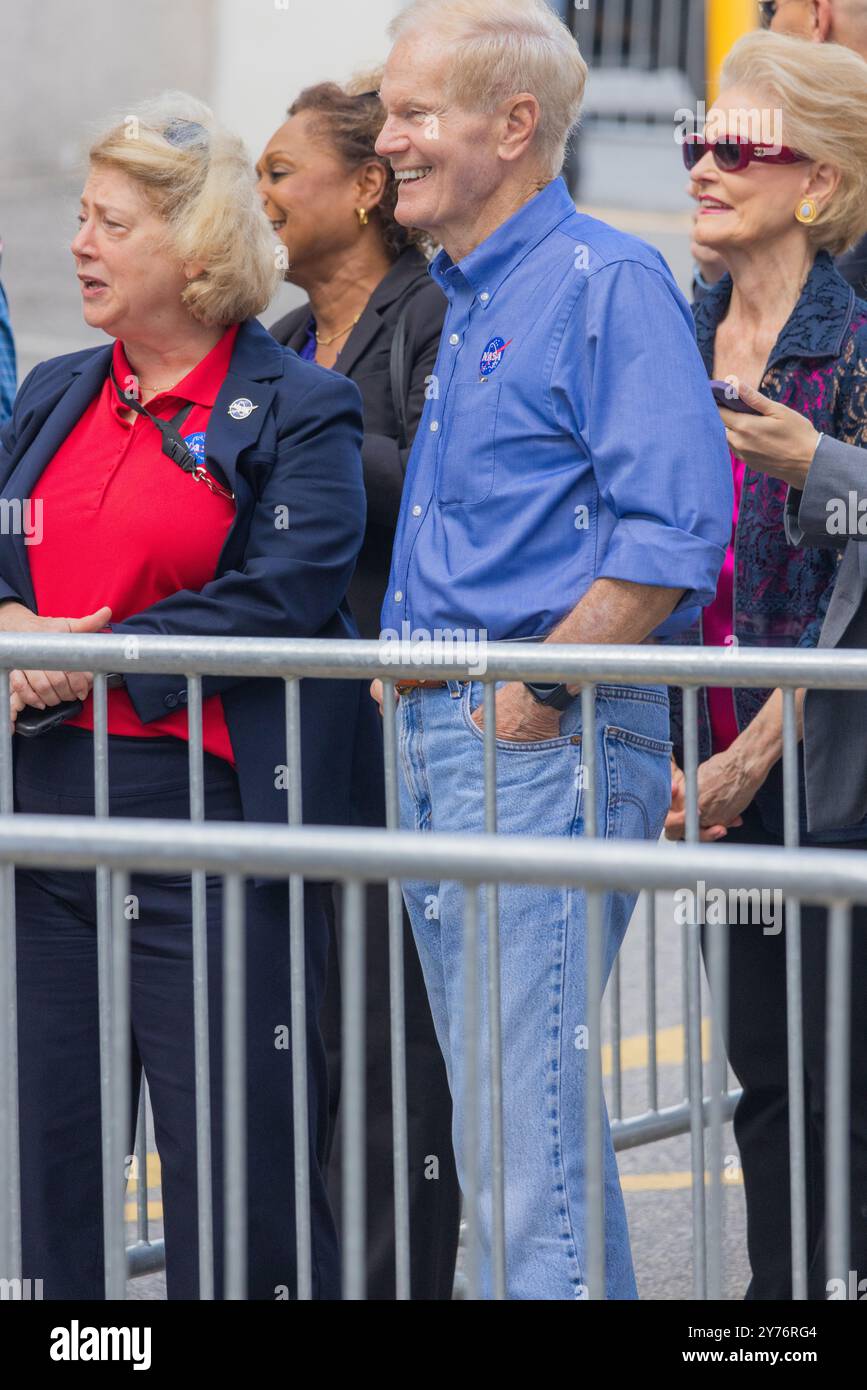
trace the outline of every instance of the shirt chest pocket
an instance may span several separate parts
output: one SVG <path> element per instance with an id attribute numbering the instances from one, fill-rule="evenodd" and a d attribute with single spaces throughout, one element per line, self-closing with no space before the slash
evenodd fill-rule
<path id="1" fill-rule="evenodd" d="M 501 386 L 488 380 L 483 383 L 459 383 L 452 387 L 447 398 L 447 424 L 440 441 L 435 490 L 437 501 L 442 505 L 471 505 L 483 502 L 490 496 L 494 486 L 496 430 Z"/>

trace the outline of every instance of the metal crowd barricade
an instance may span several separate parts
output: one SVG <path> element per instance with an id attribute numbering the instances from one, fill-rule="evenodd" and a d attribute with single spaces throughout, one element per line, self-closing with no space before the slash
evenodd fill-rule
<path id="1" fill-rule="evenodd" d="M 137 1144 L 139 1241 L 126 1250 L 123 1174 L 127 1168 L 125 1120 L 129 1113 L 129 942 L 123 907 L 130 872 L 174 871 L 192 874 L 195 1050 L 201 1298 L 213 1298 L 205 883 L 207 873 L 223 878 L 224 951 L 226 1298 L 246 1297 L 243 959 L 244 879 L 252 875 L 290 880 L 292 1078 L 305 1077 L 303 885 L 306 876 L 342 882 L 347 950 L 343 1007 L 343 1297 L 365 1297 L 364 1048 L 364 884 L 388 882 L 398 1298 L 409 1298 L 408 1168 L 400 881 L 421 878 L 462 883 L 465 903 L 464 978 L 466 1069 L 465 1199 L 469 1224 L 466 1255 L 469 1297 L 479 1297 L 480 1251 L 475 1223 L 480 1125 L 480 892 L 485 904 L 491 1105 L 493 1297 L 505 1297 L 505 1205 L 497 919 L 497 885 L 511 883 L 575 886 L 587 892 L 589 1039 L 585 1138 L 587 1162 L 587 1284 L 590 1298 L 604 1298 L 601 1005 L 603 893 L 611 890 L 644 893 L 647 908 L 648 1090 L 644 1114 L 620 1118 L 619 1017 L 615 1006 L 614 1141 L 620 1149 L 687 1132 L 691 1135 L 695 1294 L 718 1298 L 722 1287 L 722 1129 L 737 1096 L 727 1091 L 725 1055 L 714 1032 L 710 1095 L 703 1094 L 699 926 L 685 926 L 686 1100 L 680 1105 L 658 1109 L 653 894 L 695 883 L 710 889 L 782 889 L 793 921 L 801 899 L 829 905 L 827 1274 L 846 1281 L 849 1261 L 848 1147 L 851 905 L 867 901 L 867 854 L 815 849 L 796 855 L 798 820 L 796 688 L 862 689 L 867 685 L 867 653 L 735 649 L 724 654 L 708 649 L 488 644 L 482 676 L 477 648 L 404 642 L 384 653 L 379 643 L 235 639 L 0 634 L 0 700 L 15 667 L 95 671 L 95 818 L 13 815 L 12 733 L 6 725 L 0 738 L 0 1277 L 21 1276 L 20 1179 L 18 1151 L 14 867 L 97 869 L 97 888 L 106 1296 L 123 1299 L 127 1275 L 160 1267 L 162 1250 L 147 1240 L 147 1179 L 142 1106 Z M 609 683 L 664 684 L 683 687 L 687 805 L 687 845 L 609 842 L 596 836 L 593 763 L 596 686 Z M 514 679 L 564 680 L 581 685 L 586 801 L 584 836 L 570 841 L 496 834 L 495 682 Z M 696 689 L 703 685 L 783 688 L 785 848 L 698 844 Z M 398 831 L 395 679 L 426 677 L 485 681 L 484 830 L 473 836 Z M 301 825 L 299 681 L 304 678 L 372 678 L 383 678 L 387 822 L 386 829 L 308 828 Z M 284 679 L 289 789 L 286 828 L 203 821 L 201 679 L 205 674 Z M 190 823 L 109 819 L 105 673 L 112 671 L 185 675 L 190 719 Z M 806 1182 L 801 1007 L 788 1007 L 793 1297 L 806 1298 Z M 310 1195 L 307 1144 L 294 1144 L 299 1299 L 311 1298 Z M 719 932 L 709 952 L 711 1017 L 725 1017 L 725 933 Z M 786 931 L 787 999 L 800 1002 L 800 935 Z M 307 1133 L 306 1084 L 293 1086 L 295 1135 Z M 705 1207 L 706 1126 L 709 1130 L 710 1201 Z"/>

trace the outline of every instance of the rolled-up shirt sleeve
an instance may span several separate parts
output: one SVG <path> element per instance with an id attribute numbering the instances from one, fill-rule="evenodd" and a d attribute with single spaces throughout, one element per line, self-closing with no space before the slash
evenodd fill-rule
<path id="1" fill-rule="evenodd" d="M 624 259 L 591 273 L 568 321 L 555 366 L 551 389 L 562 403 L 570 399 L 576 436 L 589 456 L 600 495 L 615 520 L 597 560 L 596 576 L 684 590 L 675 610 L 710 604 L 731 535 L 733 504 L 731 463 L 725 432 L 710 391 L 687 305 L 665 269 Z"/>

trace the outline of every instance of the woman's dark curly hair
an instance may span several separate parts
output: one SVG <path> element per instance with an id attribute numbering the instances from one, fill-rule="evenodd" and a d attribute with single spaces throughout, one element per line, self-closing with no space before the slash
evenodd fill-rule
<path id="1" fill-rule="evenodd" d="M 345 164 L 348 172 L 367 160 L 381 163 L 387 177 L 382 198 L 372 213 L 377 217 L 387 255 L 394 261 L 407 246 L 415 246 L 428 258 L 433 254 L 434 244 L 427 233 L 400 225 L 395 218 L 398 186 L 389 161 L 376 154 L 375 143 L 385 120 L 384 110 L 377 94 L 382 76 L 381 69 L 354 76 L 344 87 L 332 82 L 324 82 L 303 89 L 287 111 L 290 117 L 303 113 L 313 113 L 313 129 Z"/>

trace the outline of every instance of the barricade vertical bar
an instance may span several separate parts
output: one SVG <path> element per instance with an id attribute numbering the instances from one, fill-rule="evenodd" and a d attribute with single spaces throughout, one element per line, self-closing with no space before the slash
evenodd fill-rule
<path id="1" fill-rule="evenodd" d="M 715 1301 L 722 1298 L 723 1269 L 722 1256 L 723 1216 L 723 1105 L 727 1090 L 727 1057 L 725 1045 L 725 1027 L 728 1005 L 728 923 L 714 923 L 709 928 L 709 966 L 711 1033 L 711 1063 L 709 1159 L 710 1179 L 708 1210 L 708 1298 Z"/>
<path id="2" fill-rule="evenodd" d="M 395 1258 L 396 1300 L 405 1301 L 411 1298 L 410 1271 L 409 1182 L 404 966 L 403 903 L 399 880 L 390 878 L 388 886 L 389 977 L 393 1155 L 395 1223 Z M 393 831 L 399 827 L 399 798 L 397 780 L 396 692 L 393 681 L 383 680 L 383 716 L 386 828 Z"/>
<path id="3" fill-rule="evenodd" d="M 696 843 L 699 839 L 699 824 L 697 784 L 698 752 L 697 690 L 693 687 L 682 688 L 684 735 L 685 816 L 685 838 L 688 843 Z"/>
<path id="4" fill-rule="evenodd" d="M 245 1300 L 247 1293 L 247 1246 L 246 1223 L 247 1201 L 246 1140 L 245 954 L 244 881 L 238 874 L 225 874 L 223 878 L 223 1002 L 224 1141 L 225 1169 L 224 1203 L 225 1249 L 225 1299 L 234 1301 Z"/>
<path id="5" fill-rule="evenodd" d="M 291 875 L 289 882 L 290 924 L 290 984 L 293 1117 L 296 1215 L 297 1286 L 298 1300 L 312 1300 L 312 1244 L 310 1198 L 308 1093 L 307 1086 L 305 931 L 304 881 L 301 875 Z M 285 681 L 285 696 L 288 798 L 288 823 L 295 828 L 302 824 L 300 681 L 296 677 Z"/>
<path id="6" fill-rule="evenodd" d="M 790 1161 L 790 1193 L 792 1260 L 792 1296 L 794 1300 L 807 1300 L 807 1208 L 806 1185 L 806 1128 L 803 1049 L 802 976 L 800 917 L 800 900 L 794 897 L 786 897 L 785 954 L 786 964 L 788 1102 Z M 784 839 L 786 848 L 795 849 L 799 843 L 799 799 L 796 703 L 796 691 L 786 688 L 783 693 L 783 771 Z"/>
<path id="7" fill-rule="evenodd" d="M 835 901 L 830 908 L 828 935 L 826 1029 L 826 1114 L 825 1145 L 827 1157 L 826 1185 L 827 1279 L 841 1279 L 848 1292 L 850 1256 L 850 1181 L 849 1130 L 851 970 L 851 905 Z"/>
<path id="8" fill-rule="evenodd" d="M 618 955 L 615 959 L 611 974 L 610 985 L 611 1023 L 611 1076 L 612 1092 L 611 1117 L 619 1120 L 622 1116 L 622 1069 L 621 1046 L 621 992 L 620 959 Z"/>
<path id="9" fill-rule="evenodd" d="M 586 685 L 581 690 L 582 739 L 581 759 L 583 772 L 582 782 L 584 835 L 588 838 L 595 838 L 597 834 L 595 729 L 596 719 L 596 690 L 594 685 Z"/>
<path id="10" fill-rule="evenodd" d="M 658 1109 L 657 1013 L 656 970 L 656 896 L 654 890 L 650 889 L 644 895 L 646 907 L 646 1008 L 648 1043 L 648 1109 L 654 1111 Z"/>
<path id="11" fill-rule="evenodd" d="M 101 1116 L 110 1117 L 115 1087 L 115 1053 L 112 1040 L 115 1025 L 112 1012 L 113 946 L 111 873 L 106 866 L 97 864 L 96 869 L 96 890 L 98 998 Z M 107 687 L 104 673 L 97 673 L 94 680 L 93 701 L 94 812 L 97 817 L 108 817 L 110 809 L 108 790 L 107 709 Z M 115 1194 L 111 1176 L 117 1174 L 116 1157 L 112 1152 L 111 1126 L 107 1121 L 101 1127 L 101 1151 L 103 1178 L 103 1213 L 104 1237 L 107 1242 L 112 1225 Z M 109 1270 L 108 1255 L 106 1251 L 105 1275 L 108 1281 Z"/>
<path id="12" fill-rule="evenodd" d="M 201 1302 L 214 1299 L 214 1254 L 212 1176 L 207 933 L 206 875 L 201 871 L 192 873 L 192 912 L 195 1102 L 197 1149 L 198 1234 L 199 1242 L 199 1295 Z M 190 821 L 195 824 L 204 822 L 203 731 L 201 677 L 194 675 L 187 676 L 188 744 L 190 792 Z"/>
<path id="13" fill-rule="evenodd" d="M 137 1115 L 135 1146 L 137 1187 L 136 1191 L 137 1241 L 146 1243 L 149 1239 L 147 1152 L 147 1084 L 143 1070 L 140 1077 L 139 1099 Z"/>
<path id="14" fill-rule="evenodd" d="M 21 1273 L 20 1173 L 18 1106 L 17 976 L 16 961 L 15 864 L 3 864 L 0 868 L 0 1020 L 0 1277 L 19 1278 Z M 9 670 L 0 671 L 0 697 L 3 713 L 0 737 L 0 816 L 12 816 L 14 807 L 13 789 L 12 724 L 9 716 L 10 704 Z"/>
<path id="15" fill-rule="evenodd" d="M 365 1079 L 365 944 L 364 885 L 354 878 L 344 884 L 343 946 L 345 967 L 342 982 L 342 1066 L 341 1101 L 344 1136 L 342 1160 L 343 1211 L 342 1218 L 344 1300 L 361 1301 L 366 1297 L 366 1218 Z"/>
<path id="16" fill-rule="evenodd" d="M 477 883 L 463 883 L 463 964 L 464 1098 L 464 1128 L 462 1146 L 466 1226 L 466 1271 L 468 1300 L 480 1299 L 480 1233 L 479 1222 L 480 1172 L 479 1165 L 480 1123 L 479 1088 L 480 1075 L 479 1056 L 479 979 L 478 962 L 479 932 Z"/>
<path id="17" fill-rule="evenodd" d="M 506 1300 L 504 1133 L 503 1122 L 503 1070 L 498 885 L 494 882 L 485 885 L 487 969 L 487 993 L 489 1032 L 492 1178 L 492 1288 L 494 1300 Z M 484 685 L 484 747 L 485 829 L 487 834 L 497 834 L 497 822 L 496 685 L 488 680 Z"/>
<path id="18" fill-rule="evenodd" d="M 129 927 L 125 910 L 130 876 L 124 871 L 119 871 L 112 876 L 111 907 L 112 948 L 111 953 L 111 1088 L 107 1121 L 109 1144 L 109 1162 L 107 1171 L 103 1171 L 105 1223 L 105 1295 L 107 1300 L 124 1300 L 126 1295 L 125 1195 L 130 1121 L 130 1050 Z"/>
<path id="19" fill-rule="evenodd" d="M 707 1295 L 705 1204 L 705 1174 L 701 1010 L 700 920 L 704 918 L 704 886 L 697 883 L 695 895 L 697 921 L 686 923 L 687 959 L 687 1058 L 688 1062 L 694 1247 L 694 1291 L 696 1299 L 705 1299 Z M 684 687 L 683 693 L 684 735 L 684 768 L 686 783 L 686 840 L 694 844 L 699 838 L 697 783 L 698 753 L 697 694 L 695 687 Z"/>
<path id="20" fill-rule="evenodd" d="M 99 818 L 106 817 L 110 814 L 108 780 L 107 692 L 105 673 L 96 673 L 94 677 L 93 690 L 93 716 L 94 720 L 93 741 L 94 769 L 94 815 Z M 107 876 L 109 871 L 102 868 L 102 873 Z"/>
<path id="21" fill-rule="evenodd" d="M 603 915 L 601 894 L 588 890 L 585 894 L 586 910 L 586 1002 L 589 1045 L 586 1054 L 586 1098 L 585 1114 L 586 1160 L 585 1171 L 588 1298 L 605 1299 L 604 1201 L 603 1162 L 603 1099 L 601 1037 L 601 1006 L 603 967 Z M 596 742 L 596 687 L 586 684 L 581 691 L 582 727 L 582 764 L 584 772 L 584 835 L 594 839 L 598 833 Z"/>
<path id="22" fill-rule="evenodd" d="M 683 1094 L 687 1100 L 690 1095 L 690 1053 L 688 1043 L 690 990 L 689 985 L 689 960 L 688 927 L 685 922 L 681 927 L 681 1010 L 683 1037 Z"/>
<path id="23" fill-rule="evenodd" d="M 708 1297 L 715 1302 L 723 1297 L 723 1213 L 724 1201 L 723 1174 L 723 1107 L 727 1091 L 728 1068 L 726 1046 L 729 986 L 729 937 L 730 923 L 726 922 L 709 925 L 708 974 L 710 989 L 711 1045 L 710 1090 L 710 1127 L 709 1144 L 710 1183 L 708 1209 Z"/>

